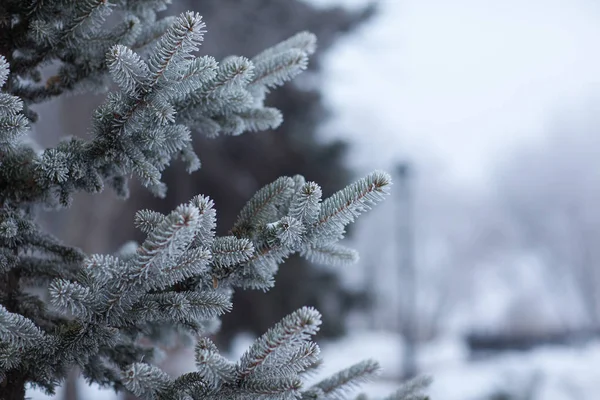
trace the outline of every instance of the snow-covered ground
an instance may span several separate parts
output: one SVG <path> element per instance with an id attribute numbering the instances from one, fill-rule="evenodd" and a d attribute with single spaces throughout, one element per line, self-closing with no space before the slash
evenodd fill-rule
<path id="1" fill-rule="evenodd" d="M 599 398 L 600 388 L 600 340 L 578 348 L 548 347 L 521 353 L 509 353 L 489 359 L 473 361 L 468 359 L 468 353 L 461 341 L 451 338 L 446 338 L 424 346 L 419 351 L 418 363 L 422 372 L 433 377 L 434 381 L 428 392 L 433 400 L 483 400 L 499 390 L 504 390 L 511 394 L 522 396 L 529 386 L 534 385 L 532 400 L 595 400 Z M 381 379 L 363 386 L 361 391 L 371 394 L 375 399 L 390 393 L 400 384 L 397 378 L 401 372 L 401 363 L 404 346 L 400 337 L 394 334 L 385 332 L 363 332 L 350 335 L 341 340 L 321 343 L 322 354 L 325 361 L 320 372 L 314 379 L 326 376 L 366 358 L 377 359 L 382 366 Z M 81 381 L 81 400 L 114 400 L 118 398 L 112 391 L 89 388 Z M 249 345 L 251 338 L 240 337 L 230 355 L 236 359 Z M 30 389 L 27 394 L 32 400 L 61 399 L 62 392 L 57 392 L 57 397 L 49 397 Z M 183 371 L 193 370 L 193 354 L 190 350 L 181 363 Z"/>
<path id="2" fill-rule="evenodd" d="M 433 377 L 434 381 L 429 391 L 432 399 L 445 400 L 483 400 L 502 389 L 511 394 L 522 396 L 530 384 L 535 384 L 531 400 L 590 400 L 600 398 L 600 341 L 577 348 L 555 347 L 540 348 L 529 352 L 510 353 L 483 360 L 469 361 L 467 350 L 460 340 L 448 338 L 427 345 L 420 349 L 418 363 L 422 372 Z M 378 360 L 383 368 L 381 380 L 364 386 L 364 391 L 375 396 L 382 396 L 393 391 L 397 384 L 393 380 L 400 375 L 403 348 L 401 338 L 393 334 L 382 332 L 367 332 L 361 334 L 351 335 L 340 341 L 323 344 L 324 374 L 332 373 L 364 358 L 373 358 Z"/>

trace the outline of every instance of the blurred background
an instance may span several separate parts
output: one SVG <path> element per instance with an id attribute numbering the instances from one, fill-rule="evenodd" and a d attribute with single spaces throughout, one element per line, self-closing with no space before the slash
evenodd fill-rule
<path id="1" fill-rule="evenodd" d="M 310 30 L 319 37 L 319 52 L 311 59 L 310 70 L 269 96 L 269 104 L 282 109 L 286 121 L 275 131 L 209 140 L 196 136 L 195 147 L 204 167 L 190 176 L 177 163 L 168 169 L 165 178 L 169 188 L 167 199 L 156 199 L 133 181 L 129 201 L 120 201 L 109 191 L 100 195 L 77 197 L 71 210 L 42 216 L 50 230 L 88 253 L 116 251 L 125 241 L 144 239 L 133 227 L 134 212 L 144 207 L 166 212 L 200 192 L 215 199 L 220 233 L 226 233 L 243 204 L 257 189 L 282 175 L 300 174 L 323 185 L 325 196 L 373 169 L 383 169 L 395 176 L 391 197 L 352 227 L 347 243 L 360 250 L 361 262 L 348 268 L 330 268 L 291 258 L 279 270 L 276 287 L 269 292 L 240 292 L 235 295 L 233 312 L 225 316 L 217 341 L 221 349 L 237 359 L 253 339 L 285 315 L 305 304 L 315 306 L 325 315 L 319 339 L 325 361 L 322 376 L 368 357 L 378 359 L 384 368 L 381 378 L 363 390 L 380 397 L 410 376 L 426 374 L 435 378 L 429 392 L 435 400 L 520 400 L 597 399 L 600 388 L 600 156 L 600 4 L 589 0 L 506 0 L 502 2 L 426 0 L 180 0 L 167 11 L 170 15 L 190 8 L 203 14 L 208 30 L 201 51 L 220 59 L 229 54 L 251 56 L 301 30 Z M 86 95 L 67 98 L 40 107 L 41 123 L 35 137 L 43 146 L 54 145 L 62 135 L 86 136 L 91 112 L 105 97 Z M 114 391 L 90 389 L 74 375 L 53 398 L 116 400 Z M 192 349 L 176 348 L 162 365 L 172 376 L 194 370 Z M 27 393 L 33 400 L 49 398 L 32 389 Z"/>

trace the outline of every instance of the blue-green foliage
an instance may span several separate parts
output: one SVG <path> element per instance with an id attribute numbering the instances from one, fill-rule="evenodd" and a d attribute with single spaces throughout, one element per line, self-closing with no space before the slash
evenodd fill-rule
<path id="1" fill-rule="evenodd" d="M 107 183 L 121 196 L 127 196 L 127 177 L 133 174 L 158 196 L 166 192 L 160 176 L 173 158 L 182 158 L 191 173 L 201 165 L 191 146 L 192 132 L 212 137 L 275 128 L 283 121 L 279 111 L 263 105 L 268 92 L 302 72 L 315 48 L 315 37 L 304 31 L 250 59 L 231 55 L 220 62 L 209 56 L 197 56 L 206 28 L 199 14 L 191 12 L 158 20 L 155 12 L 164 9 L 169 0 L 4 0 L 0 6 L 0 281 L 0 389 L 17 399 L 27 383 L 52 393 L 73 366 L 79 366 L 87 381 L 129 391 L 145 399 L 340 399 L 357 383 L 373 375 L 379 367 L 372 361 L 362 362 L 304 390 L 304 376 L 320 365 L 319 348 L 310 338 L 319 330 L 320 314 L 308 307 L 289 315 L 258 339 L 237 363 L 225 359 L 206 336 L 219 328 L 219 317 L 231 309 L 232 291 L 239 288 L 270 289 L 279 265 L 294 252 L 316 262 L 341 265 L 357 260 L 357 252 L 338 243 L 355 217 L 383 199 L 391 182 L 387 174 L 376 171 L 323 201 L 320 186 L 299 176 L 283 177 L 259 190 L 241 211 L 228 236 L 216 236 L 216 212 L 212 200 L 200 194 L 166 215 L 148 209 L 137 212 L 134 224 L 148 236 L 142 244 L 130 243 L 115 255 L 87 255 L 44 232 L 35 221 L 35 209 L 67 207 L 76 191 L 100 192 Z M 66 93 L 92 90 L 107 91 L 111 81 L 116 85 L 92 117 L 89 141 L 69 137 L 53 148 L 37 150 L 23 139 L 37 116 L 31 106 Z M 195 341 L 196 371 L 173 379 L 151 363 L 161 356 L 156 348 L 140 344 L 140 338 L 167 344 L 178 334 Z M 417 399 L 422 385 L 413 383 L 389 399 Z M 58 73 L 43 80 L 40 68 L 55 63 Z M 39 296 L 31 288 L 47 291 L 48 299 Z"/>

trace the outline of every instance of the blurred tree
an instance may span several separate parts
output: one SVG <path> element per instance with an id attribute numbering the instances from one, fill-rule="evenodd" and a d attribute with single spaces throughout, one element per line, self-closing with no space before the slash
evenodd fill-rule
<path id="1" fill-rule="evenodd" d="M 496 215 L 487 207 L 484 193 L 457 185 L 448 179 L 443 170 L 433 162 L 414 163 L 414 169 L 420 171 L 411 183 L 412 209 L 410 220 L 406 214 L 408 194 L 400 176 L 395 177 L 395 200 L 385 204 L 363 223 L 355 238 L 360 253 L 364 279 L 375 293 L 369 297 L 373 305 L 370 311 L 370 325 L 372 329 L 404 332 L 414 328 L 415 339 L 419 344 L 432 340 L 451 326 L 456 329 L 455 321 L 457 314 L 465 314 L 461 310 L 472 308 L 478 287 L 478 272 L 494 255 L 492 245 L 493 241 L 488 226 L 496 223 Z M 407 279 L 403 264 L 414 263 L 414 296 L 412 307 L 407 307 L 409 290 L 397 290 Z M 413 260 L 402 260 L 407 254 L 399 248 L 410 244 L 406 237 L 413 228 L 414 251 Z M 406 222 L 411 220 L 414 227 L 409 229 Z M 415 313 L 418 318 L 410 317 L 409 313 Z"/>
<path id="2" fill-rule="evenodd" d="M 589 117 L 579 124 L 570 122 L 557 127 L 542 141 L 518 151 L 499 168 L 497 175 L 497 195 L 506 220 L 511 222 L 507 227 L 504 243 L 505 251 L 520 254 L 534 254 L 546 271 L 536 279 L 544 280 L 547 290 L 545 296 L 553 305 L 555 311 L 567 329 L 600 329 L 600 249 L 600 214 L 597 209 L 600 198 L 600 171 L 597 167 L 600 148 L 600 139 L 597 134 L 598 117 Z"/>

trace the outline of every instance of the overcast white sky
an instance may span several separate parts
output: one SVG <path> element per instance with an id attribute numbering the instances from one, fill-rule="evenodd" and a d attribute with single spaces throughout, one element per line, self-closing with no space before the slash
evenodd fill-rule
<path id="1" fill-rule="evenodd" d="M 559 116 L 567 110 L 582 107 L 600 91 L 600 8 L 599 2 L 586 0 L 506 0 L 502 2 L 479 0 L 383 0 L 380 15 L 356 34 L 343 40 L 330 54 L 325 76 L 327 97 L 337 114 L 332 125 L 325 128 L 329 135 L 350 134 L 356 142 L 353 163 L 360 171 L 383 166 L 405 154 L 424 164 L 436 164 L 453 177 L 469 183 L 482 183 L 498 158 L 523 141 L 538 140 Z M 321 4 L 366 4 L 365 0 L 309 0 Z"/>

